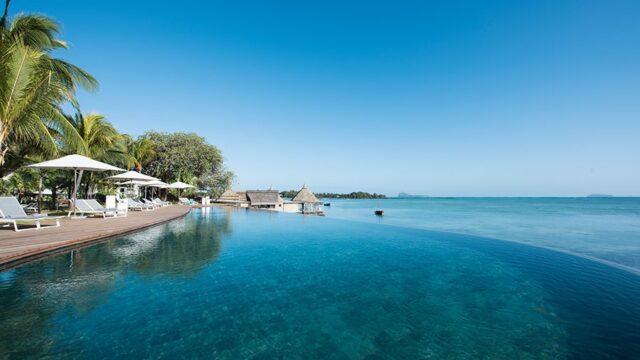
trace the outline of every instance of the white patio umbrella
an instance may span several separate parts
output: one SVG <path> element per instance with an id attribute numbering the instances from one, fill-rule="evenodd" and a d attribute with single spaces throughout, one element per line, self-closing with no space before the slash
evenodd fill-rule
<path id="1" fill-rule="evenodd" d="M 160 188 L 165 188 L 169 186 L 170 185 L 159 180 L 155 180 L 153 181 L 152 181 L 145 183 L 145 186 Z"/>
<path id="2" fill-rule="evenodd" d="M 166 188 L 170 185 L 166 183 L 159 180 L 155 180 L 146 183 L 145 186 L 149 187 L 163 189 L 161 188 Z"/>
<path id="3" fill-rule="evenodd" d="M 192 188 L 194 186 L 178 181 L 168 185 L 167 188 L 175 189 L 179 189 L 178 198 L 181 194 L 181 190 L 184 189 L 188 188 Z"/>
<path id="4" fill-rule="evenodd" d="M 194 186 L 178 181 L 173 183 L 172 183 L 168 186 L 169 188 L 178 189 L 184 189 L 193 187 Z"/>
<path id="5" fill-rule="evenodd" d="M 49 169 L 66 169 L 74 171 L 74 187 L 72 196 L 73 202 L 73 211 L 75 216 L 76 207 L 75 207 L 77 196 L 78 185 L 82 177 L 83 171 L 114 171 L 123 172 L 126 170 L 101 162 L 97 161 L 81 155 L 76 154 L 72 155 L 68 155 L 57 159 L 46 161 L 39 163 L 26 166 L 30 168 Z"/>
<path id="6" fill-rule="evenodd" d="M 113 184 L 120 186 L 128 186 L 130 191 L 129 190 L 129 194 L 127 194 L 127 196 L 132 194 L 132 190 L 134 185 L 143 186 L 148 183 L 148 181 L 136 180 L 127 180 L 129 181 L 116 182 Z"/>
<path id="7" fill-rule="evenodd" d="M 114 180 L 129 180 L 118 184 L 119 185 L 129 185 L 129 190 L 130 194 L 133 193 L 133 185 L 137 185 L 144 186 L 147 182 L 152 181 L 158 180 L 157 178 L 134 171 L 128 171 L 123 173 L 108 177 L 107 179 Z"/>
<path id="8" fill-rule="evenodd" d="M 107 179 L 116 180 L 130 180 L 149 181 L 153 181 L 158 180 L 157 178 L 137 172 L 138 171 L 126 171 L 126 172 L 116 175 L 108 177 Z"/>
<path id="9" fill-rule="evenodd" d="M 117 182 L 115 184 L 120 186 L 125 185 L 144 185 L 148 183 L 148 181 L 134 180 L 127 180 L 129 181 Z"/>

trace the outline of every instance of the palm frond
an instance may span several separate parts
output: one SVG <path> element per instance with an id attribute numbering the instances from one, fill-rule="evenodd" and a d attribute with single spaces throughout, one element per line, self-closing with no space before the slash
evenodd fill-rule
<path id="1" fill-rule="evenodd" d="M 20 42 L 29 47 L 46 51 L 49 51 L 56 48 L 67 48 L 67 44 L 63 41 L 56 38 L 60 29 L 58 23 L 52 19 L 41 15 L 34 15 L 18 14 L 13 20 L 6 36 L 14 42 Z"/>

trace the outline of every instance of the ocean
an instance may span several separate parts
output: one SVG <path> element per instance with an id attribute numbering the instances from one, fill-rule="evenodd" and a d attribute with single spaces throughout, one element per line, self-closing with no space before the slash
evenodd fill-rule
<path id="1" fill-rule="evenodd" d="M 327 216 L 342 219 L 385 224 L 406 227 L 474 235 L 550 248 L 596 259 L 640 273 L 640 198 L 636 197 L 597 198 L 392 198 L 376 200 L 358 200 L 324 199 L 332 205 L 326 208 Z M 374 209 L 384 209 L 384 217 L 374 216 Z"/>
<path id="2" fill-rule="evenodd" d="M 609 259 L 633 259 L 618 234 L 633 242 L 633 218 L 637 219 L 637 200 L 603 199 L 392 199 L 377 201 L 333 201 L 326 217 L 230 208 L 193 209 L 186 217 L 80 249 L 66 252 L 0 272 L 0 358 L 147 359 L 489 359 L 635 359 L 640 351 L 640 275 L 561 251 L 521 244 L 529 242 L 575 250 L 594 249 L 589 254 L 619 254 Z M 376 218 L 372 211 L 379 206 L 385 210 L 384 218 Z M 598 241 L 597 234 L 610 234 L 608 239 Z"/>

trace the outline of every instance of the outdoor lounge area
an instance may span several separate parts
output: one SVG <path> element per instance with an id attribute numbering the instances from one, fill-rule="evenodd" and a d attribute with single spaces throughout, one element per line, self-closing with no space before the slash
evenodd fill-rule
<path id="1" fill-rule="evenodd" d="M 57 249 L 65 249 L 72 246 L 79 246 L 108 237 L 131 232 L 178 218 L 187 214 L 191 208 L 186 206 L 166 206 L 151 212 L 144 211 L 138 212 L 129 212 L 127 216 L 119 219 L 106 221 L 101 217 L 97 217 L 81 219 L 73 219 L 66 217 L 57 217 L 56 221 L 60 221 L 60 226 L 46 229 L 43 225 L 40 231 L 25 231 L 17 232 L 8 227 L 0 227 L 0 270 L 18 261 L 30 259 Z"/>
<path id="2" fill-rule="evenodd" d="M 160 198 L 160 189 L 165 189 L 164 198 L 169 190 L 175 190 L 177 194 L 193 186 L 178 181 L 171 184 L 165 183 L 156 178 L 133 171 L 129 171 L 76 154 L 25 166 L 41 176 L 47 171 L 55 171 L 72 176 L 72 185 L 65 197 L 67 206 L 60 208 L 39 208 L 44 203 L 21 203 L 18 196 L 0 196 L 0 269 L 39 257 L 54 251 L 61 251 L 70 247 L 80 246 L 113 236 L 132 232 L 181 217 L 189 212 L 191 206 L 171 206 L 175 204 Z M 117 195 L 106 195 L 99 201 L 88 193 L 86 183 L 82 183 L 83 174 L 89 172 L 106 172 L 106 177 L 102 177 L 104 186 L 123 186 L 136 191 L 137 198 Z M 136 181 L 136 185 L 116 183 L 123 180 Z M 55 197 L 52 202 L 46 204 L 56 203 Z M 109 172 L 118 174 L 110 176 Z M 39 197 L 43 192 L 41 187 Z M 144 192 L 138 191 L 144 187 Z"/>
<path id="3" fill-rule="evenodd" d="M 180 191 L 194 186 L 179 181 L 169 184 L 158 179 L 133 170 L 127 171 L 118 167 L 77 154 L 72 154 L 55 159 L 29 165 L 23 168 L 30 170 L 37 169 L 41 182 L 45 171 L 72 171 L 73 186 L 68 190 L 68 200 L 67 217 L 71 218 L 100 217 L 104 219 L 111 218 L 127 217 L 129 210 L 150 211 L 172 205 L 170 201 L 163 200 L 159 196 L 161 189 Z M 46 209 L 40 209 L 40 199 L 37 203 L 21 204 L 19 198 L 15 196 L 2 196 L 0 200 L 0 226 L 5 227 L 11 225 L 14 231 L 33 230 L 42 229 L 41 222 L 52 219 L 56 223 L 46 227 L 60 227 L 59 219 L 64 216 L 49 216 Z M 105 177 L 101 186 L 117 186 L 121 190 L 119 195 L 106 195 L 106 202 L 102 204 L 88 192 L 88 185 L 82 183 L 83 174 L 91 172 L 114 172 L 119 174 Z M 85 188 L 84 195 L 91 195 L 86 198 L 77 198 L 81 188 Z M 40 187 L 37 197 L 41 197 L 44 191 Z M 61 210 L 56 208 L 53 212 L 59 215 Z M 144 194 L 140 189 L 144 188 Z"/>

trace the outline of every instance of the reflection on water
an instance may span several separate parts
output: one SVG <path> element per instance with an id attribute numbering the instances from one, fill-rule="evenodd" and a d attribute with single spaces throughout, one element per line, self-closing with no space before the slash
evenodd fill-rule
<path id="1" fill-rule="evenodd" d="M 148 229 L 138 233 L 65 254 L 45 259 L 41 262 L 0 273 L 0 309 L 13 309 L 0 318 L 0 354 L 14 353 L 20 359 L 23 350 L 30 350 L 24 354 L 47 353 L 51 344 L 47 335 L 48 325 L 58 312 L 70 311 L 81 314 L 90 312 L 103 303 L 118 288 L 117 279 L 130 272 L 151 279 L 159 275 L 173 277 L 194 277 L 202 267 L 216 259 L 219 255 L 223 236 L 231 233 L 232 230 L 227 213 L 217 213 L 211 217 L 202 212 L 201 216 L 191 216 L 188 220 L 184 218 Z M 48 303 L 42 304 L 44 298 Z"/>
<path id="2" fill-rule="evenodd" d="M 205 209 L 192 211 L 187 217 L 145 231 L 0 273 L 0 358 L 54 357 L 59 358 L 214 358 L 218 359 L 323 358 L 574 359 L 629 358 L 640 352 L 640 278 L 587 260 L 528 246 L 458 235 L 285 214 L 238 210 Z"/>

